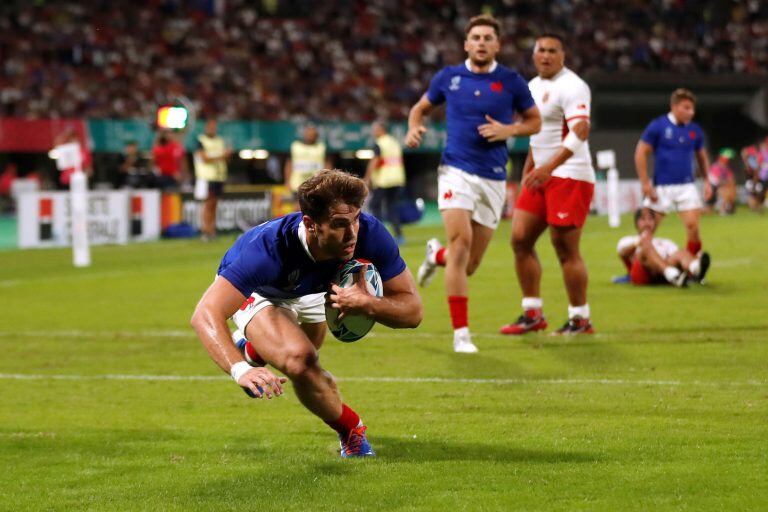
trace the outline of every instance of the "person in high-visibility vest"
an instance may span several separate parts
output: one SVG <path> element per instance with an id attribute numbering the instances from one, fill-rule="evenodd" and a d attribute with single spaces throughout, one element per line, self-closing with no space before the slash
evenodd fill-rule
<path id="1" fill-rule="evenodd" d="M 398 245 L 404 244 L 404 239 L 401 226 L 399 206 L 406 181 L 401 145 L 396 138 L 387 132 L 387 128 L 384 122 L 378 121 L 372 124 L 372 133 L 375 139 L 375 143 L 373 148 L 374 156 L 369 162 L 366 172 L 365 180 L 372 189 L 371 204 L 371 211 L 378 218 L 391 224 Z"/>
<path id="2" fill-rule="evenodd" d="M 290 157 L 286 160 L 284 168 L 284 180 L 285 184 L 295 196 L 299 186 L 308 179 L 324 168 L 332 168 L 326 154 L 326 145 L 319 138 L 319 133 L 315 125 L 306 125 L 303 131 L 301 141 L 297 140 L 292 143 L 290 149 Z"/>
<path id="3" fill-rule="evenodd" d="M 194 162 L 196 179 L 195 198 L 204 201 L 202 213 L 202 240 L 208 241 L 216 237 L 216 211 L 218 199 L 223 192 L 224 184 L 227 178 L 227 160 L 233 151 L 228 148 L 223 138 L 217 134 L 217 121 L 211 118 L 206 122 L 204 132 L 197 137 L 197 147 L 194 153 Z"/>

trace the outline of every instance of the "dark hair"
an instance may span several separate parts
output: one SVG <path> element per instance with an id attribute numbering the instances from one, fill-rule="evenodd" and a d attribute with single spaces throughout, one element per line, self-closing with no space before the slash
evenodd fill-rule
<path id="1" fill-rule="evenodd" d="M 332 206 L 341 202 L 361 209 L 368 194 L 368 188 L 362 180 L 340 169 L 324 169 L 313 176 L 300 185 L 297 194 L 301 212 L 317 222 L 321 222 L 329 216 Z"/>
<path id="2" fill-rule="evenodd" d="M 548 38 L 557 40 L 560 44 L 563 50 L 565 50 L 565 42 L 563 36 L 557 33 L 553 32 L 544 32 L 536 37 L 536 41 L 541 39 Z"/>
<path id="3" fill-rule="evenodd" d="M 696 98 L 694 94 L 688 89 L 682 88 L 678 88 L 671 94 L 670 99 L 670 104 L 675 105 L 682 101 L 687 100 L 691 101 L 695 106 L 696 102 Z"/>
<path id="4" fill-rule="evenodd" d="M 649 212 L 653 217 L 655 223 L 655 215 L 653 215 L 653 213 L 650 209 L 641 207 L 641 208 L 636 209 L 635 213 L 634 214 L 634 224 L 636 228 L 640 219 L 645 212 Z"/>
<path id="5" fill-rule="evenodd" d="M 471 18 L 466 26 L 465 30 L 465 34 L 468 35 L 471 29 L 477 26 L 489 26 L 493 28 L 498 39 L 500 37 L 501 29 L 499 21 L 495 19 L 492 15 L 488 14 L 482 14 Z"/>

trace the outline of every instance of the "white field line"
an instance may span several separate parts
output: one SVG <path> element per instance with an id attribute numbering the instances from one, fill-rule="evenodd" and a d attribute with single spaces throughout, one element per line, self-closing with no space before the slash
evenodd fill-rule
<path id="1" fill-rule="evenodd" d="M 484 378 L 405 377 L 404 377 L 340 377 L 339 382 L 355 382 L 413 384 L 479 384 L 502 385 L 599 385 L 639 387 L 656 386 L 664 387 L 673 386 L 738 387 L 768 387 L 768 381 L 749 380 L 745 381 L 713 381 L 651 380 L 645 379 L 637 380 L 615 379 L 570 379 Z M 224 376 L 204 375 L 172 375 L 126 374 L 83 375 L 75 374 L 22 374 L 0 373 L 0 380 L 44 380 L 89 381 L 109 380 L 120 381 L 224 381 L 230 379 Z"/>

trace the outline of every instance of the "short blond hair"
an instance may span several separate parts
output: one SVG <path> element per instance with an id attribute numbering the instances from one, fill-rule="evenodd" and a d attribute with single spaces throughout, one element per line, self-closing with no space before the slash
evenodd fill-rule
<path id="1" fill-rule="evenodd" d="M 691 101 L 695 106 L 696 102 L 696 97 L 693 92 L 688 89 L 684 88 L 678 88 L 671 93 L 670 100 L 670 105 L 675 105 L 680 102 L 686 100 Z"/>
<path id="2" fill-rule="evenodd" d="M 342 203 L 361 208 L 368 194 L 368 189 L 363 180 L 339 169 L 324 169 L 313 176 L 300 185 L 297 192 L 298 200 L 301 212 L 317 222 L 321 222 L 327 219 L 330 214 L 331 209 L 335 204 Z"/>

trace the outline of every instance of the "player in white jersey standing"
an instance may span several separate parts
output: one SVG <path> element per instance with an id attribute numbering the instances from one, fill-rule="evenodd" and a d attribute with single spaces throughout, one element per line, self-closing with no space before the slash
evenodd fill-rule
<path id="1" fill-rule="evenodd" d="M 533 57 L 538 76 L 529 82 L 529 87 L 542 116 L 542 130 L 530 138 L 530 147 L 523 171 L 522 190 L 515 206 L 512 228 L 512 245 L 515 256 L 516 270 L 523 296 L 522 305 L 524 312 L 516 322 L 502 326 L 501 333 L 514 335 L 545 329 L 547 323 L 542 311 L 543 303 L 540 291 L 541 267 L 535 249 L 536 241 L 549 226 L 551 240 L 561 266 L 569 302 L 568 320 L 556 334 L 593 333 L 587 296 L 588 271 L 579 251 L 580 238 L 593 195 L 595 178 L 587 140 L 590 129 L 590 111 L 591 95 L 589 87 L 580 77 L 564 66 L 565 54 L 563 40 L 555 34 L 545 34 L 537 38 Z"/>

